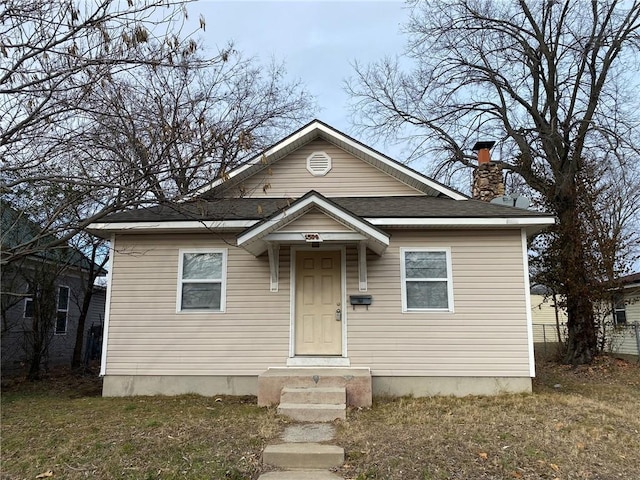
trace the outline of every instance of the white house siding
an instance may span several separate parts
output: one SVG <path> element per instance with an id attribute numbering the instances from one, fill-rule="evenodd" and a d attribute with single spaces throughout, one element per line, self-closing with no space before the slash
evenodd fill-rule
<path id="1" fill-rule="evenodd" d="M 117 236 L 114 255 L 106 375 L 257 375 L 270 365 L 282 363 L 288 352 L 289 334 L 289 256 L 286 248 L 281 252 L 280 285 L 279 292 L 270 292 L 268 257 L 257 258 L 233 245 L 234 237 L 222 239 L 218 235 L 210 233 L 183 235 L 139 235 Z M 180 248 L 228 248 L 227 270 L 226 313 L 176 313 L 176 303 L 179 253 Z"/>
<path id="2" fill-rule="evenodd" d="M 628 323 L 640 322 L 640 287 L 632 289 L 625 290 L 625 306 L 627 322 Z"/>
<path id="3" fill-rule="evenodd" d="M 392 242 L 383 257 L 368 255 L 368 292 L 374 299 L 368 311 L 363 306 L 348 310 L 348 346 L 352 366 L 370 366 L 373 376 L 529 376 L 527 325 L 520 231 L 498 232 L 483 231 L 435 232 L 397 230 L 391 232 Z M 451 249 L 454 290 L 454 312 L 401 313 L 400 264 L 400 247 L 447 247 Z M 353 248 L 348 251 L 348 293 L 358 293 L 356 252 Z"/>
<path id="4" fill-rule="evenodd" d="M 608 351 L 613 354 L 633 355 L 637 356 L 639 355 L 640 347 L 638 344 L 636 334 L 636 329 L 640 325 L 629 323 L 626 325 L 614 328 L 610 328 L 609 333 Z"/>
<path id="5" fill-rule="evenodd" d="M 242 183 L 238 192 L 247 197 L 286 197 L 297 198 L 302 196 L 310 190 L 315 190 L 325 196 L 330 197 L 359 196 L 381 196 L 422 195 L 423 193 L 403 183 L 324 140 L 315 140 L 275 163 L 266 170 L 248 179 Z M 313 176 L 306 168 L 306 158 L 315 151 L 324 151 L 332 157 L 332 169 L 324 176 Z"/>
<path id="6" fill-rule="evenodd" d="M 547 298 L 543 295 L 531 295 L 531 303 L 534 343 L 553 342 L 558 342 L 558 336 L 556 326 L 556 314 L 553 299 Z M 564 309 L 558 308 L 558 319 L 561 325 L 561 332 L 567 329 L 563 326 L 567 323 L 567 316 Z"/>

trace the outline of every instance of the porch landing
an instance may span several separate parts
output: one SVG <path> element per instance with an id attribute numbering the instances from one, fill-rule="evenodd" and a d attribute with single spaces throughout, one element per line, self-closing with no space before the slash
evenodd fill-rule
<path id="1" fill-rule="evenodd" d="M 332 367 L 302 367 L 298 368 L 284 367 L 272 367 L 258 377 L 258 406 L 265 406 L 279 405 L 281 397 L 283 388 L 306 388 L 329 387 L 341 387 L 346 389 L 346 404 L 355 407 L 370 407 L 372 403 L 372 384 L 370 368 Z"/>

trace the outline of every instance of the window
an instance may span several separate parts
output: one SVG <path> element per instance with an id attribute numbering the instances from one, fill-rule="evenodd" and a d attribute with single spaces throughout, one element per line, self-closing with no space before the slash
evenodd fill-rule
<path id="1" fill-rule="evenodd" d="M 225 310 L 226 266 L 226 250 L 209 250 L 205 251 L 180 251 L 178 296 L 177 301 L 177 312 L 192 311 L 221 312 Z"/>
<path id="2" fill-rule="evenodd" d="M 402 301 L 403 311 L 453 311 L 453 292 L 451 268 L 450 250 L 425 248 L 406 249 L 401 248 L 401 257 Z"/>
<path id="3" fill-rule="evenodd" d="M 64 286 L 60 286 L 58 289 L 57 306 L 56 317 L 55 334 L 67 334 L 67 323 L 69 304 L 69 287 Z"/>
<path id="4" fill-rule="evenodd" d="M 32 318 L 33 316 L 34 310 L 33 299 L 31 298 L 25 298 L 24 314 L 24 318 Z"/>
<path id="5" fill-rule="evenodd" d="M 614 325 L 624 325 L 627 323 L 626 316 L 626 307 L 624 297 L 623 295 L 616 295 L 614 298 Z"/>

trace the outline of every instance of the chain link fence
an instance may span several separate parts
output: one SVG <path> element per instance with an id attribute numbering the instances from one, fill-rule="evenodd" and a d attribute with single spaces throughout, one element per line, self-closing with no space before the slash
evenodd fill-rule
<path id="1" fill-rule="evenodd" d="M 614 325 L 609 322 L 605 322 L 601 327 L 599 333 L 599 345 L 604 352 L 616 355 L 627 355 L 636 356 L 640 362 L 640 322 L 635 322 L 622 325 Z M 567 328 L 566 323 L 555 324 L 539 323 L 533 323 L 533 338 L 536 351 L 536 355 L 546 358 L 553 356 L 558 352 L 559 343 L 559 337 L 564 342 L 567 338 Z"/>

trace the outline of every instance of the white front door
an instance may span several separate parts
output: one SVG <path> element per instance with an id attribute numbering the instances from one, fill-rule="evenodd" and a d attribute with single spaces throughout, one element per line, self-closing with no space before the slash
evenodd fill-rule
<path id="1" fill-rule="evenodd" d="M 295 355 L 342 355 L 342 316 L 341 251 L 296 251 L 295 313 Z"/>

